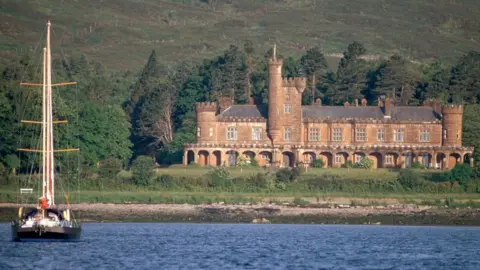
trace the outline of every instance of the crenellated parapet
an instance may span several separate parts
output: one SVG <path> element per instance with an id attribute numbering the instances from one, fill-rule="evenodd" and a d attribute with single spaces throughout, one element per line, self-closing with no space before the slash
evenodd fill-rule
<path id="1" fill-rule="evenodd" d="M 450 104 L 448 105 L 444 105 L 442 108 L 442 113 L 445 114 L 463 114 L 464 109 L 463 105 L 457 104 Z"/>
<path id="2" fill-rule="evenodd" d="M 282 82 L 282 86 L 285 87 L 294 87 L 301 93 L 303 92 L 306 87 L 306 78 L 303 77 L 287 78 L 284 77 Z"/>
<path id="3" fill-rule="evenodd" d="M 195 105 L 197 114 L 198 113 L 203 112 L 216 112 L 217 110 L 217 103 L 215 102 L 197 102 Z"/>
<path id="4" fill-rule="evenodd" d="M 271 65 L 281 65 L 279 66 L 283 65 L 283 59 L 279 58 L 269 58 L 268 60 L 268 64 Z"/>

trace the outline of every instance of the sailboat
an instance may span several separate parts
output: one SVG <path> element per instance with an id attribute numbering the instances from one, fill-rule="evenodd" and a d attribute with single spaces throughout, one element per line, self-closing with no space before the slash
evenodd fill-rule
<path id="1" fill-rule="evenodd" d="M 59 152 L 78 151 L 79 148 L 55 150 L 53 144 L 53 124 L 60 123 L 65 123 L 68 121 L 54 121 L 53 116 L 52 87 L 57 86 L 77 84 L 74 82 L 69 82 L 52 84 L 51 57 L 50 43 L 51 23 L 47 22 L 47 31 L 46 46 L 43 50 L 43 79 L 42 83 L 21 83 L 22 86 L 35 86 L 42 87 L 42 121 L 24 120 L 20 122 L 27 124 L 39 124 L 42 128 L 42 149 L 30 149 L 20 148 L 19 151 L 40 153 L 42 157 L 41 171 L 42 177 L 42 194 L 36 207 L 30 209 L 22 207 L 18 208 L 18 215 L 16 220 L 12 221 L 12 237 L 14 241 L 45 240 L 72 240 L 79 239 L 81 231 L 81 225 L 74 219 L 67 200 L 65 206 L 61 209 L 55 205 L 55 176 L 54 153 Z"/>

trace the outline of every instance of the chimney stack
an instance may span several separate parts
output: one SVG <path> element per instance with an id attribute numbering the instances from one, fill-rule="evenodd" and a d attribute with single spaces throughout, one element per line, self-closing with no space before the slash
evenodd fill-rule
<path id="1" fill-rule="evenodd" d="M 393 102 L 391 98 L 387 97 L 384 102 L 384 113 L 386 118 L 390 118 L 391 116 L 391 110 L 393 106 Z"/>
<path id="2" fill-rule="evenodd" d="M 317 98 L 315 102 L 315 105 L 320 105 L 321 106 L 322 105 L 322 101 L 321 98 Z"/>
<path id="3" fill-rule="evenodd" d="M 233 100 L 231 98 L 227 97 L 221 97 L 218 99 L 219 103 L 220 113 L 224 112 L 227 109 L 233 105 Z"/>
<path id="4" fill-rule="evenodd" d="M 363 106 L 367 106 L 367 100 L 364 98 L 362 98 L 361 101 L 361 105 Z"/>
<path id="5" fill-rule="evenodd" d="M 255 105 L 254 98 L 253 97 L 249 97 L 248 102 L 249 105 Z"/>

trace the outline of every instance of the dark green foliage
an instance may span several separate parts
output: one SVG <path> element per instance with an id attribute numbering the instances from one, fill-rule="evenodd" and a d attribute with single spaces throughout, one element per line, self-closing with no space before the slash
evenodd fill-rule
<path id="1" fill-rule="evenodd" d="M 412 169 L 426 169 L 426 166 L 423 164 L 419 162 L 413 162 L 411 166 Z"/>
<path id="2" fill-rule="evenodd" d="M 283 168 L 278 170 L 275 175 L 276 175 L 276 178 L 277 182 L 285 183 L 289 183 L 294 181 L 296 180 L 299 175 L 300 177 L 301 172 L 300 168 L 297 167 L 292 169 L 290 168 Z"/>
<path id="3" fill-rule="evenodd" d="M 458 182 L 462 185 L 463 185 L 468 181 L 471 179 L 472 174 L 472 170 L 469 166 L 468 164 L 456 164 L 454 168 L 445 174 L 445 179 L 447 179 L 451 182 Z"/>
<path id="4" fill-rule="evenodd" d="M 209 172 L 205 175 L 210 187 L 215 187 L 224 188 L 232 186 L 233 184 L 232 180 L 229 177 L 229 173 L 227 169 L 223 167 L 217 167 L 219 168 L 214 168 Z"/>
<path id="5" fill-rule="evenodd" d="M 101 178 L 109 180 L 113 180 L 115 179 L 117 174 L 121 171 L 122 167 L 122 161 L 118 159 L 111 157 L 109 157 L 103 161 L 98 170 L 98 172 Z"/>
<path id="6" fill-rule="evenodd" d="M 160 186 L 167 189 L 171 189 L 177 186 L 177 185 L 173 177 L 169 175 L 163 174 L 156 179 L 157 183 L 161 185 Z"/>
<path id="7" fill-rule="evenodd" d="M 350 160 L 346 160 L 344 164 L 341 165 L 341 168 L 352 168 L 354 165 L 352 161 Z"/>
<path id="8" fill-rule="evenodd" d="M 252 156 L 250 159 L 250 164 L 248 164 L 252 167 L 259 167 L 259 166 L 258 162 L 256 158 Z"/>
<path id="9" fill-rule="evenodd" d="M 353 168 L 371 169 L 373 167 L 374 163 L 375 162 L 371 159 L 367 157 L 362 157 L 362 159 L 358 162 L 354 164 L 353 163 Z"/>
<path id="10" fill-rule="evenodd" d="M 397 180 L 400 185 L 407 190 L 411 190 L 413 191 L 418 190 L 422 190 L 424 186 L 429 184 L 429 183 L 422 179 L 419 173 L 418 173 L 413 170 L 409 169 L 406 169 L 401 171 L 399 175 Z"/>
<path id="11" fill-rule="evenodd" d="M 314 161 L 313 159 L 311 166 L 314 168 L 323 168 L 324 164 L 324 163 L 323 159 L 315 159 Z"/>
<path id="12" fill-rule="evenodd" d="M 154 165 L 151 157 L 145 156 L 139 156 L 133 161 L 131 169 L 133 176 L 133 180 L 136 185 L 143 186 L 148 186 L 151 182 L 152 179 L 155 173 L 154 170 Z"/>

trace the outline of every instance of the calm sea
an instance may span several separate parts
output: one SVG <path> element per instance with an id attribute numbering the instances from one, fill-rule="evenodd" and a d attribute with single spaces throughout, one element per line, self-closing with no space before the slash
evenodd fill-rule
<path id="1" fill-rule="evenodd" d="M 11 243 L 10 224 L 0 224 L 0 269 L 7 269 L 463 269 L 480 269 L 480 227 L 426 227 L 331 225 L 270 225 L 226 224 L 172 224 L 148 223 L 83 224 L 82 241 L 66 243 Z"/>

